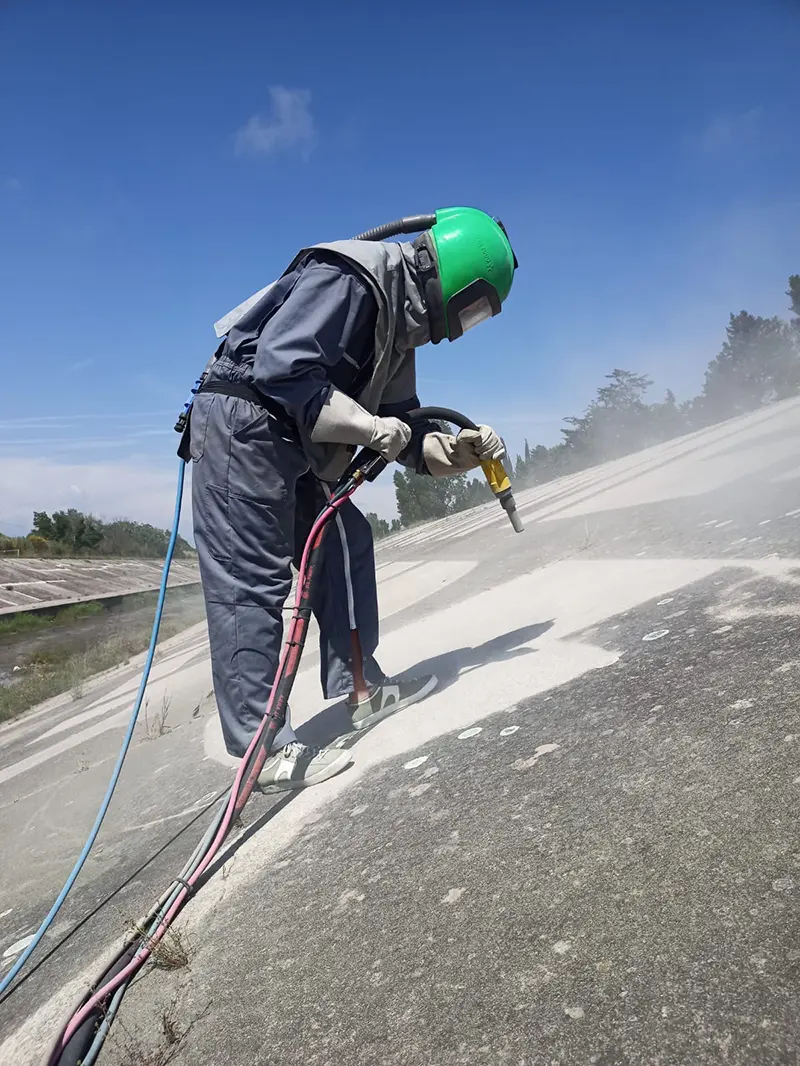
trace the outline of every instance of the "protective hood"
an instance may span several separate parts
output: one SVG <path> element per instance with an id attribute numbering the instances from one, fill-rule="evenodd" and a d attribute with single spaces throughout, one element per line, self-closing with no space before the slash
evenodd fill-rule
<path id="1" fill-rule="evenodd" d="M 416 391 L 414 349 L 430 340 L 427 311 L 414 266 L 414 249 L 409 243 L 345 241 L 317 245 L 302 250 L 288 267 L 290 271 L 309 253 L 321 249 L 339 255 L 353 266 L 373 291 L 378 307 L 374 346 L 374 361 L 370 379 L 354 399 L 371 414 L 376 414 L 381 403 L 410 398 Z M 336 480 L 345 469 L 354 450 L 341 445 L 314 444 L 301 428 L 304 448 L 316 474 L 325 480 Z"/>
<path id="2" fill-rule="evenodd" d="M 344 240 L 303 248 L 284 271 L 288 274 L 305 258 L 316 250 L 324 250 L 346 259 L 369 286 L 375 296 L 378 308 L 374 345 L 375 353 L 371 377 L 355 398 L 370 414 L 376 414 L 381 403 L 407 399 L 416 393 L 414 349 L 430 341 L 427 309 L 415 267 L 415 253 L 412 244 L 375 241 Z M 347 466 L 353 450 L 341 445 L 314 444 L 301 428 L 304 449 L 316 474 L 326 480 L 335 480 Z M 253 295 L 215 324 L 217 336 L 224 336 L 258 300 L 268 292 L 270 285 Z"/>
<path id="3" fill-rule="evenodd" d="M 409 352 L 430 340 L 427 311 L 414 265 L 414 249 L 410 243 L 344 241 L 320 244 L 304 249 L 297 255 L 288 269 L 292 270 L 308 254 L 319 249 L 331 252 L 347 260 L 371 287 L 378 304 L 378 316 L 375 335 L 375 356 L 372 377 L 360 395 L 354 398 L 371 413 L 376 413 L 387 383 L 393 379 L 408 361 Z"/>

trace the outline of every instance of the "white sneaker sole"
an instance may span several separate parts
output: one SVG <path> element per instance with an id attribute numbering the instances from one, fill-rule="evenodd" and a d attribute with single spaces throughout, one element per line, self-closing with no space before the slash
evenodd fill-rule
<path id="1" fill-rule="evenodd" d="M 438 686 L 438 678 L 433 674 L 427 684 L 412 695 L 400 700 L 381 710 L 376 712 L 364 719 L 357 725 L 353 723 L 354 730 L 360 732 L 427 697 Z"/>
<path id="2" fill-rule="evenodd" d="M 310 776 L 293 779 L 284 778 L 276 781 L 270 781 L 262 783 L 259 779 L 259 786 L 262 793 L 267 794 L 284 791 L 296 791 L 319 784 L 331 778 L 344 770 L 352 761 L 349 751 L 343 750 L 338 757 Z"/>

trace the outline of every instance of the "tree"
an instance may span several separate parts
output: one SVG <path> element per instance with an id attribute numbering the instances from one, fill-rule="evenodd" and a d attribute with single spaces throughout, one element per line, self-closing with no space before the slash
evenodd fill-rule
<path id="1" fill-rule="evenodd" d="M 31 532 L 26 538 L 27 546 L 32 550 L 34 554 L 40 555 L 44 555 L 48 554 L 49 548 L 49 543 L 44 537 Z"/>
<path id="2" fill-rule="evenodd" d="M 365 516 L 372 529 L 374 539 L 377 540 L 389 535 L 391 531 L 390 525 L 385 519 L 381 518 L 374 512 L 368 512 Z"/>
<path id="3" fill-rule="evenodd" d="M 764 404 L 796 394 L 800 386 L 800 360 L 795 332 L 789 324 L 776 317 L 768 319 L 754 316 L 743 310 L 737 315 L 731 314 L 724 343 L 717 357 L 708 364 L 703 390 L 703 401 L 708 421 L 716 421 L 755 409 Z"/>
<path id="4" fill-rule="evenodd" d="M 642 399 L 652 383 L 649 377 L 620 369 L 616 369 L 605 378 L 610 383 L 597 389 L 597 395 L 581 417 L 569 417 L 564 420 L 573 428 L 562 430 L 564 442 L 579 463 L 599 462 L 625 454 L 648 443 L 648 429 L 650 422 L 650 409 Z"/>
<path id="5" fill-rule="evenodd" d="M 88 553 L 97 548 L 102 539 L 102 523 L 93 516 L 84 514 L 75 509 L 54 512 L 51 519 L 45 512 L 34 512 L 33 533 L 53 543 L 62 545 L 73 553 L 78 554 Z"/>
<path id="6" fill-rule="evenodd" d="M 791 320 L 791 325 L 800 337 L 800 275 L 791 275 L 789 279 L 789 288 L 785 294 L 790 297 L 790 310 L 795 317 Z"/>
<path id="7" fill-rule="evenodd" d="M 35 534 L 46 540 L 56 540 L 53 523 L 49 515 L 45 512 L 34 512 L 31 535 Z"/>
<path id="8" fill-rule="evenodd" d="M 22 542 L 21 552 L 56 555 L 90 555 L 126 557 L 164 558 L 170 538 L 170 531 L 159 529 L 148 524 L 123 520 L 107 523 L 75 509 L 54 512 L 52 517 L 45 512 L 34 512 L 32 532 Z M 174 555 L 179 558 L 192 554 L 193 550 L 185 539 L 177 536 Z"/>
<path id="9" fill-rule="evenodd" d="M 402 525 L 406 527 L 425 520 L 444 517 L 472 507 L 492 497 L 487 485 L 477 479 L 468 480 L 466 473 L 453 477 L 436 478 L 412 472 L 397 470 L 394 475 L 397 508 Z"/>
<path id="10" fill-rule="evenodd" d="M 677 403 L 674 393 L 668 389 L 663 402 L 659 404 L 654 404 L 650 406 L 651 417 L 649 431 L 652 443 L 668 440 L 687 431 L 689 427 L 687 418 L 682 409 Z"/>

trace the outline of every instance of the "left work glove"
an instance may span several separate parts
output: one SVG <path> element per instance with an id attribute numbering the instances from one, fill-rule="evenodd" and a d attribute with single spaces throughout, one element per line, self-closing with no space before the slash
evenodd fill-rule
<path id="1" fill-rule="evenodd" d="M 479 426 L 477 430 L 461 430 L 457 436 L 439 432 L 427 433 L 423 439 L 423 457 L 428 470 L 434 477 L 453 476 L 477 468 L 484 460 L 501 460 L 506 454 L 502 440 L 490 426 Z"/>
<path id="2" fill-rule="evenodd" d="M 412 436 L 411 427 L 394 417 L 379 417 L 369 413 L 353 399 L 332 386 L 311 433 L 312 443 L 337 443 L 368 447 L 378 452 L 390 463 L 408 446 Z"/>

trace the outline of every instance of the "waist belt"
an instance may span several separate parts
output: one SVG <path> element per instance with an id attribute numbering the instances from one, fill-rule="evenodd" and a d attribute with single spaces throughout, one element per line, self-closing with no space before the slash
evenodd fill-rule
<path id="1" fill-rule="evenodd" d="M 247 400 L 256 406 L 263 408 L 277 423 L 281 432 L 296 443 L 301 443 L 296 425 L 277 402 L 265 397 L 253 387 L 239 382 L 213 381 L 202 383 L 195 392 L 217 393 Z M 182 434 L 177 453 L 187 463 L 191 460 L 190 437 L 190 427 L 192 406 L 190 404 L 175 428 Z"/>
<path id="2" fill-rule="evenodd" d="M 265 396 L 253 387 L 241 382 L 217 381 L 203 383 L 197 391 L 216 393 L 243 399 L 263 408 L 286 429 L 294 429 L 294 424 L 282 406 L 275 401 Z"/>

